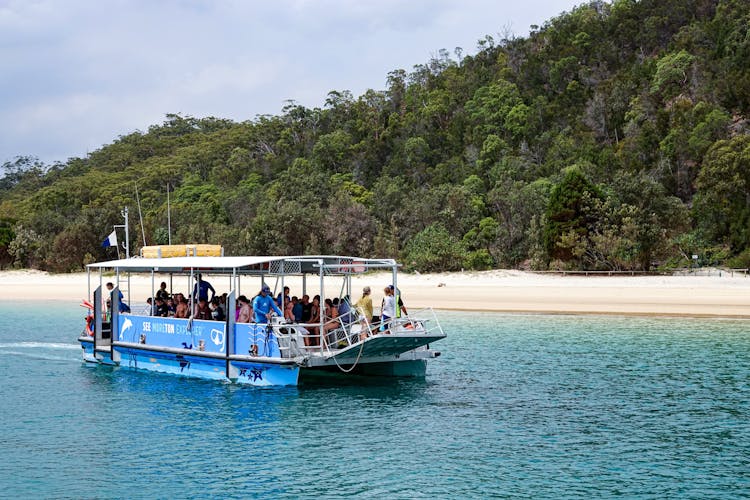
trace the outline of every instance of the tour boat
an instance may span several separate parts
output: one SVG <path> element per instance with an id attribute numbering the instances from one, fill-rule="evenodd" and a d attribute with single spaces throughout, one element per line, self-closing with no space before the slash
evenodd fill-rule
<path id="1" fill-rule="evenodd" d="M 397 315 L 384 321 L 366 316 L 353 305 L 360 295 L 353 296 L 352 279 L 373 271 L 390 271 L 390 281 L 384 285 L 392 285 L 398 302 L 397 270 L 399 266 L 393 259 L 371 259 L 342 256 L 189 256 L 178 257 L 136 257 L 87 265 L 90 300 L 83 303 L 90 311 L 86 326 L 79 339 L 86 362 L 261 386 L 296 385 L 302 380 L 324 374 L 424 377 L 428 359 L 438 357 L 441 353 L 432 349 L 431 344 L 446 337 L 432 308 Z M 155 316 L 151 305 L 141 312 L 132 304 L 130 286 L 132 274 L 151 275 L 151 300 L 156 296 L 155 281 L 168 280 L 171 288 L 186 282 L 185 297 L 202 281 L 212 282 L 217 291 L 226 290 L 225 321 Z M 251 300 L 266 285 L 275 299 L 289 284 L 298 287 L 294 295 L 321 296 L 320 320 L 312 324 L 277 316 L 260 323 L 238 322 L 236 316 L 238 298 L 245 296 Z M 323 313 L 323 299 L 337 296 L 349 311 L 328 319 Z M 190 296 L 189 311 L 193 311 L 195 297 Z M 106 280 L 113 283 L 111 291 L 104 287 Z"/>

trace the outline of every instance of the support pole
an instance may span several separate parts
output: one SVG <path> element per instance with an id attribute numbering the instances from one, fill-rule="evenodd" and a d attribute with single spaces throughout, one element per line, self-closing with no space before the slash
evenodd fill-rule
<path id="1" fill-rule="evenodd" d="M 319 260 L 320 292 L 321 299 L 319 305 L 319 319 L 320 323 L 319 330 L 319 345 L 321 354 L 323 353 L 324 347 L 324 310 L 325 299 L 324 288 L 324 260 Z"/>

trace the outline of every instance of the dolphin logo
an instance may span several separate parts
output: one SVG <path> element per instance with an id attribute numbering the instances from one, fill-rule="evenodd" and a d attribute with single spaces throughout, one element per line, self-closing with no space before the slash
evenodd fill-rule
<path id="1" fill-rule="evenodd" d="M 224 352 L 225 335 L 223 331 L 216 329 L 212 329 L 210 333 L 210 337 L 212 342 L 217 346 L 221 346 L 219 352 Z"/>
<path id="2" fill-rule="evenodd" d="M 131 321 L 129 318 L 125 318 L 123 322 L 122 323 L 119 336 L 119 340 L 123 340 L 124 336 L 124 332 L 129 329 L 133 326 Z"/>

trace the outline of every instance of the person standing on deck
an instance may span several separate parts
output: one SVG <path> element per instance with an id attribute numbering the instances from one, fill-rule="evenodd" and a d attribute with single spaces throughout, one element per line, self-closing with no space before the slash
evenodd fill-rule
<path id="1" fill-rule="evenodd" d="M 394 293 L 397 298 L 397 303 L 398 309 L 396 309 L 396 317 L 401 317 L 403 312 L 403 316 L 408 316 L 407 310 L 402 300 L 401 293 L 399 289 L 394 289 L 394 285 L 389 285 L 390 290 L 393 295 Z"/>
<path id="2" fill-rule="evenodd" d="M 170 298 L 171 294 L 167 291 L 167 286 L 166 282 L 161 282 L 159 291 L 158 289 L 155 295 L 155 298 L 160 299 L 166 303 L 167 299 Z"/>
<path id="3" fill-rule="evenodd" d="M 392 288 L 389 286 L 384 289 L 384 297 L 381 304 L 381 320 L 380 331 L 388 334 L 388 323 L 390 323 L 391 319 L 395 317 L 396 306 Z"/>
<path id="4" fill-rule="evenodd" d="M 193 292 L 193 300 L 199 301 L 202 300 L 206 300 L 207 303 L 214 298 L 216 292 L 210 283 L 202 279 L 202 274 L 199 273 L 197 276 L 197 281 L 194 287 Z M 209 289 L 211 292 L 211 296 L 209 300 L 208 293 Z"/>
<path id="5" fill-rule="evenodd" d="M 359 337 L 361 341 L 369 335 L 369 326 L 373 317 L 373 307 L 370 286 L 363 287 L 363 296 L 355 303 L 354 307 L 358 311 L 362 318 L 361 325 L 361 331 Z"/>
<path id="6" fill-rule="evenodd" d="M 274 300 L 270 295 L 271 291 L 267 285 L 263 285 L 260 292 L 253 300 L 253 308 L 254 318 L 256 323 L 269 323 L 272 315 L 272 309 L 278 316 L 283 316 L 282 312 L 276 304 Z"/>

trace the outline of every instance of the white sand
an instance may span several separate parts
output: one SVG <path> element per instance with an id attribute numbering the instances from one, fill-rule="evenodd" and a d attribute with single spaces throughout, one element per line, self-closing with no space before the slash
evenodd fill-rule
<path id="1" fill-rule="evenodd" d="M 527 273 L 519 271 L 490 271 L 480 272 L 425 274 L 400 274 L 398 284 L 407 306 L 412 309 L 430 306 L 439 309 L 553 313 L 705 316 L 750 318 L 750 278 L 737 274 L 713 272 L 711 276 L 567 276 Z M 58 275 L 35 271 L 1 271 L 0 276 L 0 300 L 60 300 L 78 303 L 87 296 L 87 278 L 85 273 Z M 352 294 L 357 299 L 364 285 L 371 285 L 374 304 L 378 305 L 383 295 L 382 290 L 390 281 L 390 274 L 378 273 L 354 278 Z M 130 286 L 131 305 L 142 304 L 151 293 L 151 276 L 133 276 Z M 257 291 L 261 282 L 256 278 L 243 278 L 240 292 L 252 297 Z M 229 288 L 229 277 L 206 276 L 220 294 Z M 340 281 L 326 280 L 326 296 L 338 296 L 341 286 Z M 173 283 L 174 291 L 187 292 L 187 279 L 175 276 Z M 307 291 L 311 296 L 320 292 L 318 278 L 308 278 Z M 300 295 L 302 290 L 301 279 L 287 280 L 292 295 Z M 99 285 L 99 274 L 92 274 L 92 289 Z M 156 288 L 162 280 L 169 282 L 168 277 L 156 276 Z M 281 285 L 271 278 L 267 283 L 273 288 Z M 115 281 L 113 277 L 104 276 L 103 281 Z"/>

